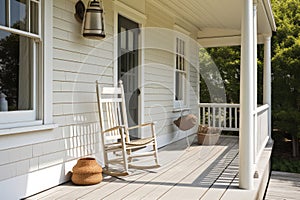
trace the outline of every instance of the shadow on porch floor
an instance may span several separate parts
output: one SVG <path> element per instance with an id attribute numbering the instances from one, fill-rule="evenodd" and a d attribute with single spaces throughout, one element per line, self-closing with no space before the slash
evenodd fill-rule
<path id="1" fill-rule="evenodd" d="M 226 136 L 221 136 L 217 145 L 211 146 L 203 146 L 196 143 L 195 136 L 191 136 L 188 140 L 184 139 L 160 149 L 159 156 L 162 167 L 157 169 L 145 170 L 133 170 L 130 175 L 123 177 L 113 177 L 105 176 L 103 181 L 97 185 L 87 186 L 76 186 L 69 182 L 28 198 L 29 199 L 110 199 L 204 199 L 255 199 L 256 194 L 255 191 L 242 190 L 238 189 L 238 137 Z M 230 192 L 233 191 L 233 197 Z"/>

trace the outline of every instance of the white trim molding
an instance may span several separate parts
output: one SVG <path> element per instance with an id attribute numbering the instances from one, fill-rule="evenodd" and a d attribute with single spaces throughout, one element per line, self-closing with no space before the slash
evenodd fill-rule
<path id="1" fill-rule="evenodd" d="M 272 7 L 270 1 L 271 0 L 261 0 L 265 10 L 266 11 L 269 22 L 272 29 L 272 31 L 276 31 L 277 28 L 276 27 L 275 19 L 272 11 Z"/>
<path id="2" fill-rule="evenodd" d="M 50 130 L 58 127 L 58 125 L 57 124 L 53 124 L 41 125 L 30 124 L 30 126 L 20 127 L 13 128 L 3 129 L 0 130 L 0 134 L 1 136 L 6 135 L 22 133 L 33 132 L 39 131 Z M 40 121 L 34 121 L 37 122 L 37 123 Z"/>
<path id="3" fill-rule="evenodd" d="M 120 15 L 129 19 L 139 24 L 139 29 L 141 30 L 139 36 L 139 64 L 138 85 L 140 88 L 141 93 L 139 99 L 139 121 L 140 123 L 144 123 L 144 77 L 145 55 L 144 51 L 145 41 L 145 32 L 143 29 L 145 26 L 147 18 L 146 15 L 137 10 L 136 10 L 117 0 L 113 0 L 114 12 L 114 53 L 113 51 L 114 59 L 114 75 L 113 73 L 114 86 L 118 86 L 118 36 L 117 38 L 118 32 L 118 15 Z"/>
<path id="4" fill-rule="evenodd" d="M 114 7 L 114 11 L 117 12 L 123 16 L 128 18 L 136 22 L 141 24 L 145 24 L 145 23 L 147 19 L 146 15 L 135 9 L 131 7 L 130 7 L 123 3 L 117 0 L 114 0 L 113 2 Z"/>
<path id="5" fill-rule="evenodd" d="M 53 114 L 52 116 L 53 108 L 53 102 L 52 98 L 53 98 L 52 92 L 53 70 L 53 0 L 46 0 L 48 1 L 43 1 L 43 5 L 42 12 L 44 12 L 43 22 L 42 24 L 44 25 L 43 30 L 43 41 L 44 39 L 43 48 L 43 83 L 44 81 L 42 98 L 43 106 L 43 114 L 42 112 L 43 120 L 43 124 L 52 124 L 53 122 Z"/>
<path id="6" fill-rule="evenodd" d="M 52 99 L 53 61 L 53 21 L 53 0 L 49 0 L 45 1 L 39 1 L 39 22 L 38 26 L 39 30 L 38 34 L 27 33 L 23 31 L 15 30 L 11 28 L 4 29 L 1 25 L 0 30 L 4 30 L 34 39 L 33 48 L 33 60 L 36 61 L 32 64 L 34 68 L 33 73 L 33 85 L 32 83 L 33 91 L 33 109 L 24 111 L 19 110 L 0 113 L 1 118 L 0 135 L 6 135 L 16 133 L 21 133 L 21 129 L 26 132 L 49 129 L 50 126 L 54 129 L 52 111 L 53 110 Z M 43 126 L 45 125 L 51 125 L 49 126 Z"/>

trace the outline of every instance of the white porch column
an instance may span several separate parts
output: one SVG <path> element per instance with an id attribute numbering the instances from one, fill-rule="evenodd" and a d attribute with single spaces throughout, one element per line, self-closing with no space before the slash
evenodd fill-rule
<path id="1" fill-rule="evenodd" d="M 253 138 L 254 122 L 253 111 L 254 103 L 253 96 L 254 90 L 253 86 L 254 84 L 253 75 L 254 59 L 253 40 L 254 42 L 253 33 L 253 0 L 243 0 L 242 20 L 241 41 L 241 64 L 240 75 L 241 73 L 240 82 L 240 119 L 239 142 L 239 187 L 245 189 L 253 189 L 253 148 L 254 150 L 253 142 Z"/>
<path id="2" fill-rule="evenodd" d="M 253 103 L 253 110 L 256 111 L 257 107 L 257 84 L 258 86 L 257 79 L 258 74 L 257 71 L 257 0 L 253 0 L 253 34 L 253 54 L 254 52 L 253 59 L 254 64 L 253 71 L 254 86 Z M 254 162 L 256 161 L 257 143 L 258 134 L 257 127 L 257 114 L 255 111 L 254 116 L 254 128 L 253 133 L 254 135 L 253 140 L 254 148 L 254 152 L 253 156 Z"/>
<path id="3" fill-rule="evenodd" d="M 263 103 L 269 105 L 268 118 L 268 130 L 269 140 L 271 140 L 271 36 L 265 36 L 264 39 L 264 64 L 263 83 Z"/>

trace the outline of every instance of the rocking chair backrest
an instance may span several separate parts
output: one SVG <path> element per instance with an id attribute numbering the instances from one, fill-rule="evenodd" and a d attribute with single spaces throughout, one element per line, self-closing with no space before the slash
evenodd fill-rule
<path id="1" fill-rule="evenodd" d="M 124 93 L 122 82 L 120 82 L 120 87 L 101 87 L 97 80 L 96 86 L 98 102 L 98 106 L 100 123 L 100 127 L 102 132 L 108 129 L 113 128 L 117 126 L 124 126 L 126 131 L 128 127 Z M 120 134 L 119 129 L 108 132 L 109 133 L 102 134 L 102 140 L 105 144 L 108 141 L 112 141 L 120 139 Z M 126 134 L 126 140 L 129 141 L 128 134 L 124 133 Z"/>

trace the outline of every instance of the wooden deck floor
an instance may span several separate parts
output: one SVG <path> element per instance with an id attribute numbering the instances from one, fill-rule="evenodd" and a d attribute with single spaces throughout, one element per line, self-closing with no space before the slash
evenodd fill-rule
<path id="1" fill-rule="evenodd" d="M 289 200 L 299 200 L 300 198 L 300 174 L 289 173 L 281 172 L 272 172 L 268 188 L 267 190 L 265 199 L 268 200 L 284 200 L 282 199 Z"/>
<path id="2" fill-rule="evenodd" d="M 238 138 L 234 137 L 228 137 L 222 136 L 217 145 L 211 146 L 207 146 L 197 145 L 194 137 L 190 138 L 189 142 L 182 140 L 159 150 L 159 156 L 162 167 L 157 169 L 145 170 L 133 170 L 129 176 L 117 178 L 106 176 L 100 184 L 89 186 L 75 186 L 70 182 L 56 187 L 31 197 L 27 199 L 52 199 L 112 199 L 182 199 L 224 199 L 223 196 L 231 196 L 226 194 L 230 189 L 237 190 L 238 184 Z"/>

